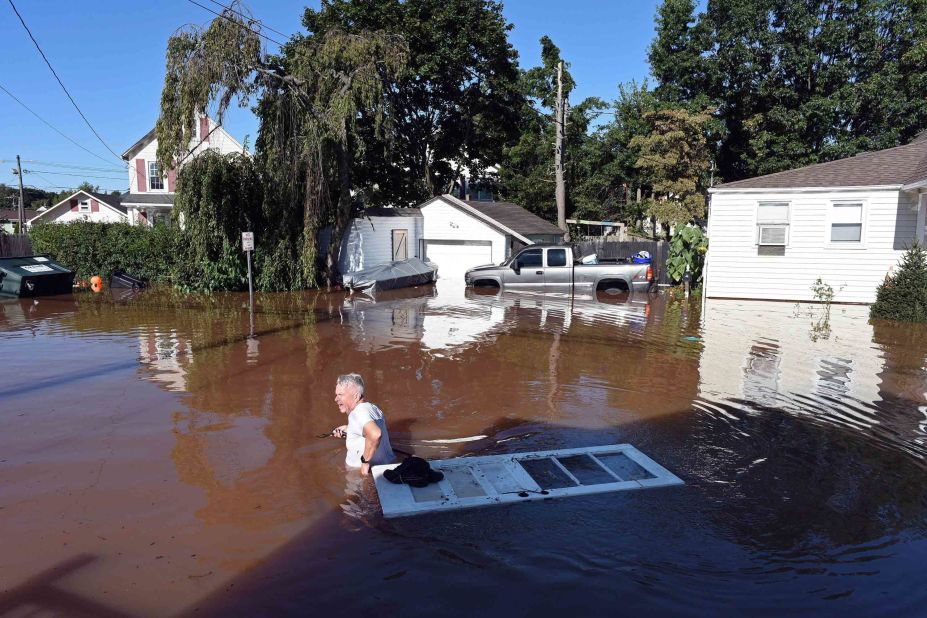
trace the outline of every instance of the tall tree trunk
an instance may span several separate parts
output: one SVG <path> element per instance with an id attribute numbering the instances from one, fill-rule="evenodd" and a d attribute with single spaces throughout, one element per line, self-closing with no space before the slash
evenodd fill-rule
<path id="1" fill-rule="evenodd" d="M 346 143 L 338 143 L 335 147 L 337 160 L 339 187 L 339 197 L 336 209 L 331 241 L 326 258 L 324 275 L 326 287 L 330 289 L 338 279 L 338 258 L 343 235 L 351 218 L 352 198 L 351 194 L 352 182 L 352 159 L 351 152 Z"/>
<path id="2" fill-rule="evenodd" d="M 304 194 L 303 215 L 303 230 L 300 271 L 303 279 L 302 286 L 315 286 L 317 282 L 317 271 L 319 244 L 319 231 L 322 213 L 324 182 L 322 181 L 321 154 L 317 153 L 309 162 L 306 167 L 306 185 Z"/>

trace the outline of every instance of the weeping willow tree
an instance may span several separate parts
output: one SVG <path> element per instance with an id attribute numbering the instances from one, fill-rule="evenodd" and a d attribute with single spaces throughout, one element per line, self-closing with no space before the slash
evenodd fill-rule
<path id="1" fill-rule="evenodd" d="M 357 127 L 360 120 L 377 128 L 377 138 L 384 136 L 391 117 L 386 95 L 405 68 L 408 52 L 404 39 L 379 31 L 346 32 L 337 30 L 293 36 L 278 55 L 271 55 L 261 46 L 260 23 L 252 18 L 236 2 L 205 28 L 189 27 L 177 32 L 168 40 L 165 81 L 161 99 L 161 114 L 157 123 L 158 161 L 167 170 L 189 155 L 187 149 L 196 136 L 196 118 L 211 108 L 219 124 L 232 102 L 244 106 L 257 97 L 260 126 L 255 153 L 264 188 L 264 235 L 259 284 L 266 289 L 295 289 L 313 285 L 319 282 L 319 232 L 327 223 L 332 225 L 331 241 L 324 256 L 324 285 L 333 285 L 341 237 L 351 217 L 355 162 L 366 147 Z"/>

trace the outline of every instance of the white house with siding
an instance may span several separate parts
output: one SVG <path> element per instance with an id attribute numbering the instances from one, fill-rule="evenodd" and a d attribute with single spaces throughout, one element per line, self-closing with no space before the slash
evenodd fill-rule
<path id="1" fill-rule="evenodd" d="M 505 202 L 462 200 L 450 195 L 443 195 L 432 198 L 417 208 L 369 208 L 352 221 L 344 235 L 339 256 L 339 268 L 342 273 L 354 272 L 396 260 L 417 257 L 437 264 L 440 278 L 462 278 L 465 271 L 473 266 L 500 262 L 525 245 L 541 242 L 557 242 L 563 237 L 559 228 L 517 205 Z"/>
<path id="2" fill-rule="evenodd" d="M 67 197 L 48 209 L 40 212 L 27 222 L 28 227 L 40 222 L 47 223 L 68 223 L 76 221 L 85 221 L 109 223 L 127 222 L 127 214 L 125 208 L 120 205 L 121 196 L 102 194 L 80 190 Z"/>
<path id="3" fill-rule="evenodd" d="M 169 222 L 176 186 L 176 170 L 161 170 L 156 159 L 158 141 L 153 128 L 121 155 L 128 165 L 129 193 L 121 197 L 121 205 L 126 209 L 129 222 L 134 225 L 152 225 L 157 222 Z M 236 140 L 220 125 L 207 116 L 200 116 L 197 120 L 197 133 L 189 144 L 187 160 L 207 150 L 215 150 L 222 154 L 246 152 L 243 145 Z"/>
<path id="4" fill-rule="evenodd" d="M 801 301 L 815 301 L 812 286 L 818 278 L 835 290 L 834 302 L 855 303 L 874 303 L 876 288 L 914 242 L 924 243 L 927 207 L 927 131 L 908 145 L 858 155 L 854 157 L 725 184 L 711 189 L 708 223 L 709 247 L 706 261 L 705 288 L 708 298 L 738 298 Z"/>
<path id="5" fill-rule="evenodd" d="M 77 220 L 96 222 L 127 222 L 133 225 L 152 225 L 158 222 L 169 222 L 175 194 L 176 171 L 172 169 L 165 173 L 159 168 L 156 158 L 158 142 L 153 128 L 121 156 L 126 162 L 129 185 L 129 192 L 118 196 L 79 191 L 29 220 L 28 225 L 40 222 L 66 223 Z M 197 123 L 197 134 L 190 142 L 188 160 L 209 149 L 216 150 L 222 154 L 244 152 L 244 147 L 219 125 L 206 116 L 199 116 Z"/>

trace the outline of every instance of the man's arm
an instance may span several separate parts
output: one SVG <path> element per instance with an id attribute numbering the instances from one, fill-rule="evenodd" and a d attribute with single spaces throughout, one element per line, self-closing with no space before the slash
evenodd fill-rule
<path id="1" fill-rule="evenodd" d="M 343 425 L 332 429 L 331 434 L 335 437 L 342 438 L 346 436 L 348 425 Z"/>
<path id="2" fill-rule="evenodd" d="M 365 443 L 363 455 L 363 459 L 369 462 L 375 454 L 381 439 L 382 433 L 379 427 L 375 421 L 368 421 L 363 427 L 363 434 L 365 439 Z M 370 469 L 370 463 L 362 463 L 360 471 L 363 476 L 369 475 Z"/>

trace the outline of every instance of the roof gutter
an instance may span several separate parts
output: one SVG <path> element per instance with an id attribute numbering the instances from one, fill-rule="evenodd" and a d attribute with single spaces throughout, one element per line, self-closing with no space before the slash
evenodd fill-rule
<path id="1" fill-rule="evenodd" d="M 472 207 L 461 200 L 449 194 L 439 196 L 453 205 L 478 218 L 510 234 L 527 244 L 535 244 L 531 240 L 494 219 Z"/>
<path id="2" fill-rule="evenodd" d="M 921 189 L 927 187 L 927 177 L 925 179 L 911 183 L 905 185 L 901 187 L 901 190 L 906 190 Z"/>
<path id="3" fill-rule="evenodd" d="M 872 191 L 905 190 L 912 187 L 912 185 L 906 185 L 897 184 L 893 185 L 851 186 L 813 187 L 769 188 L 763 188 L 713 187 L 708 189 L 708 194 L 723 193 L 744 193 L 748 194 L 771 193 L 802 193 L 825 192 L 850 191 Z M 927 180 L 915 185 L 918 186 L 927 186 Z"/>

